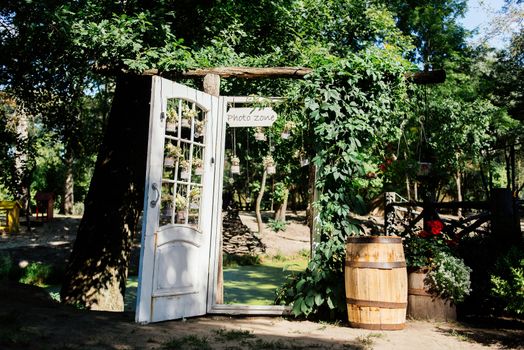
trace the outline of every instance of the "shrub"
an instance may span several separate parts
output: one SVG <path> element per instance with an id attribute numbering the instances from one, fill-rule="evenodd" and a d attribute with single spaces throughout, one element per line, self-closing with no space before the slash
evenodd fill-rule
<path id="1" fill-rule="evenodd" d="M 345 244 L 340 240 L 335 238 L 329 241 L 320 243 L 317 247 L 313 257 L 305 271 L 293 275 L 290 280 L 277 290 L 276 304 L 293 304 L 292 312 L 297 316 L 302 315 L 306 317 L 315 317 L 321 319 L 328 319 L 332 320 L 346 318 L 346 313 L 345 293 L 343 267 L 345 258 Z"/>
<path id="2" fill-rule="evenodd" d="M 491 294 L 500 301 L 506 311 L 515 314 L 520 315 L 524 314 L 524 250 L 517 247 L 512 247 L 509 251 L 498 260 L 495 266 L 494 272 L 491 276 L 491 284 L 492 282 Z"/>
<path id="3" fill-rule="evenodd" d="M 46 286 L 48 279 L 52 272 L 51 265 L 45 264 L 38 262 L 32 262 L 25 268 L 22 276 L 19 281 L 20 283 L 29 284 L 40 286 Z"/>
<path id="4" fill-rule="evenodd" d="M 283 221 L 279 220 L 277 220 L 269 219 L 268 225 L 273 232 L 285 231 L 287 226 L 287 223 Z"/>
<path id="5" fill-rule="evenodd" d="M 462 302 L 466 296 L 470 294 L 471 288 L 470 277 L 471 269 L 467 267 L 462 259 L 453 256 L 444 252 L 438 252 L 434 258 L 433 265 L 427 275 L 425 282 L 430 287 L 430 291 L 445 299 L 449 299 L 451 302 L 456 303 Z"/>

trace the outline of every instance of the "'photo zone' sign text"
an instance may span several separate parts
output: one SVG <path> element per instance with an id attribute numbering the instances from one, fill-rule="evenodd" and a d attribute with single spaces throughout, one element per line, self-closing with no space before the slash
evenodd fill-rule
<path id="1" fill-rule="evenodd" d="M 272 108 L 268 107 L 263 108 L 249 107 L 245 107 L 241 108 L 230 108 L 227 112 L 227 122 L 230 127 L 267 127 L 271 126 L 275 122 L 277 118 L 277 114 Z"/>

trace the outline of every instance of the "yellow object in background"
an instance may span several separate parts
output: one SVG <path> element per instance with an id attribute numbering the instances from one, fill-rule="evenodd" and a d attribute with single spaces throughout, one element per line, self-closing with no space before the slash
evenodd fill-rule
<path id="1" fill-rule="evenodd" d="M 8 233 L 19 232 L 19 214 L 21 206 L 18 201 L 0 201 L 0 231 Z"/>

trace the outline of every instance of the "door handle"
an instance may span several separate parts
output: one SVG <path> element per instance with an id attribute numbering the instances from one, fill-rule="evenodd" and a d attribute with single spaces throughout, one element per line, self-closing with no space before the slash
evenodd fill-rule
<path id="1" fill-rule="evenodd" d="M 150 201 L 150 204 L 152 208 L 154 208 L 158 202 L 160 198 L 160 192 L 156 183 L 153 183 L 151 186 L 153 191 L 157 192 L 156 193 L 156 197 L 155 199 Z"/>

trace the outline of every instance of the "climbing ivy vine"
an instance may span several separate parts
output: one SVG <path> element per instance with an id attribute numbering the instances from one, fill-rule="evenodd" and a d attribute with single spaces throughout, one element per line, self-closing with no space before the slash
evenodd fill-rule
<path id="1" fill-rule="evenodd" d="M 365 213 L 364 201 L 356 182 L 377 177 L 378 165 L 384 157 L 385 144 L 398 137 L 400 123 L 404 115 L 401 101 L 406 98 L 406 84 L 403 76 L 407 66 L 401 58 L 387 49 L 372 48 L 332 62 L 318 69 L 306 80 L 298 96 L 303 96 L 304 113 L 309 117 L 314 136 L 311 152 L 315 154 L 313 161 L 317 169 L 316 185 L 320 195 L 316 202 L 317 220 L 321 239 L 306 270 L 298 274 L 278 291 L 277 302 L 293 304 L 293 314 L 326 319 L 340 318 L 345 312 L 344 280 L 343 271 L 346 237 L 359 234 L 359 227 L 350 218 L 350 213 Z"/>

